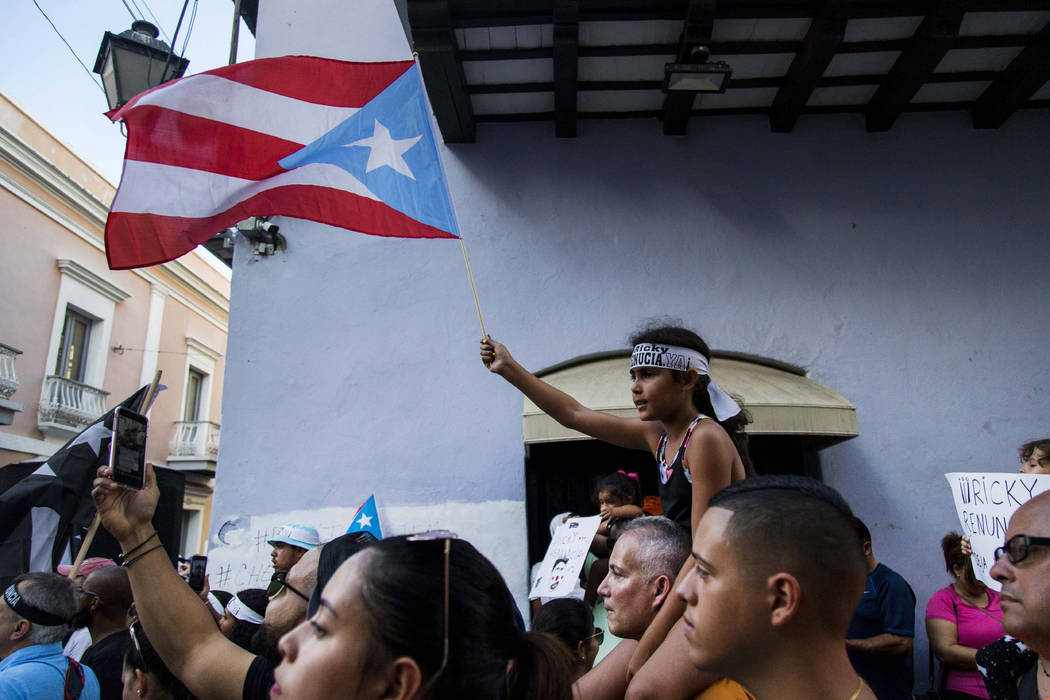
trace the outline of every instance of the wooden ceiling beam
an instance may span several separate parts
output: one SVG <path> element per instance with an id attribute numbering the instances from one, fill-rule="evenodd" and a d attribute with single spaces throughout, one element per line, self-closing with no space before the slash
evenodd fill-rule
<path id="1" fill-rule="evenodd" d="M 769 110 L 770 127 L 773 132 L 786 133 L 791 131 L 843 40 L 852 0 L 827 0 L 817 16 L 812 20 L 801 49 L 795 56 L 787 72 L 783 86 L 779 89 Z"/>
<path id="2" fill-rule="evenodd" d="M 974 129 L 998 128 L 1024 103 L 1050 79 L 1050 24 L 1047 24 L 1014 59 L 992 84 L 977 98 L 971 112 Z"/>
<path id="3" fill-rule="evenodd" d="M 679 63 L 688 63 L 692 61 L 693 50 L 699 46 L 707 46 L 711 42 L 716 5 L 716 0 L 689 0 L 685 22 L 678 44 L 675 61 Z M 696 95 L 692 93 L 672 93 L 666 95 L 662 111 L 663 131 L 664 135 L 685 135 Z"/>
<path id="4" fill-rule="evenodd" d="M 965 11 L 962 0 L 940 0 L 932 13 L 925 16 L 909 42 L 871 99 L 865 112 L 867 131 L 872 132 L 887 131 L 936 68 L 947 52 L 954 46 Z"/>
<path id="5" fill-rule="evenodd" d="M 577 92 L 579 36 L 579 0 L 553 0 L 553 59 L 555 114 L 555 133 L 557 138 L 574 138 L 577 134 Z"/>
<path id="6" fill-rule="evenodd" d="M 464 72 L 459 56 L 447 0 L 408 0 L 407 7 L 412 30 L 414 50 L 418 53 L 419 65 L 429 99 L 445 143 L 474 143 L 476 139 L 475 118 Z"/>

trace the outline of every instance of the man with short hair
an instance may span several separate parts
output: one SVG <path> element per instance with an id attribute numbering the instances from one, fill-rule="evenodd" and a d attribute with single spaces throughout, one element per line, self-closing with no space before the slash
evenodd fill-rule
<path id="1" fill-rule="evenodd" d="M 74 630 L 67 640 L 63 650 L 65 655 L 79 662 L 84 653 L 92 643 L 90 632 L 86 626 L 78 626 L 74 618 L 73 623 Z M 73 580 L 76 586 L 81 586 L 89 575 L 100 568 L 111 567 L 116 565 L 112 559 L 97 557 L 89 557 L 82 562 Z M 62 564 L 55 569 L 61 576 L 68 576 L 72 569 L 71 564 Z"/>
<path id="2" fill-rule="evenodd" d="M 75 610 L 73 583 L 67 578 L 54 573 L 35 572 L 19 575 L 3 594 L 4 602 L 0 604 L 0 697 L 4 700 L 22 700 L 37 699 L 60 700 L 66 695 L 84 700 L 99 700 L 99 682 L 91 670 L 64 656 L 62 652 L 62 640 L 69 630 L 69 621 Z"/>
<path id="3" fill-rule="evenodd" d="M 267 700 L 273 681 L 273 669 L 280 656 L 276 646 L 280 637 L 305 619 L 308 601 L 316 581 L 319 547 L 306 552 L 280 582 L 278 589 L 271 597 L 262 623 L 252 645 L 261 644 L 256 655 L 244 650 L 223 636 L 202 601 L 178 575 L 158 541 L 150 522 L 156 508 L 159 493 L 152 465 L 147 463 L 144 489 L 128 490 L 112 481 L 110 466 L 100 467 L 92 495 L 104 526 L 117 540 L 123 551 L 139 618 L 153 646 L 172 673 L 184 683 L 193 695 L 203 700 Z"/>
<path id="4" fill-rule="evenodd" d="M 996 560 L 990 571 L 991 576 L 1002 585 L 1001 600 L 1003 629 L 1008 636 L 980 649 L 977 654 L 977 664 L 991 697 L 1050 698 L 1050 491 L 1036 496 L 1018 508 L 1010 519 L 1003 546 L 995 551 Z"/>
<path id="5" fill-rule="evenodd" d="M 783 700 L 839 699 L 844 700 L 875 700 L 876 696 L 853 669 L 845 651 L 846 633 L 852 613 L 863 591 L 866 566 L 854 534 L 850 509 L 838 493 L 815 480 L 792 476 L 748 477 L 715 494 L 699 522 L 692 546 L 695 565 L 677 591 L 687 605 L 684 618 L 689 660 L 699 669 L 734 679 L 756 697 Z"/>
<path id="6" fill-rule="evenodd" d="M 913 681 L 913 656 L 915 595 L 905 578 L 874 558 L 870 531 L 859 518 L 854 518 L 854 529 L 864 555 L 868 573 L 864 593 L 851 621 L 847 635 L 846 646 L 850 660 L 856 670 L 872 688 L 880 700 L 911 700 Z"/>
<path id="7" fill-rule="evenodd" d="M 82 656 L 81 662 L 93 670 L 99 682 L 102 700 L 120 700 L 123 694 L 123 657 L 130 643 L 129 626 L 129 611 L 134 601 L 127 571 L 121 567 L 114 566 L 101 568 L 92 572 L 83 583 L 78 592 L 80 596 L 78 612 L 76 616 L 78 625 L 85 625 L 90 632 L 92 643 Z"/>
<path id="8" fill-rule="evenodd" d="M 306 552 L 318 546 L 320 542 L 318 531 L 314 527 L 297 523 L 290 523 L 281 528 L 267 543 L 273 547 L 270 555 L 272 564 L 275 571 L 287 571 L 298 562 Z"/>
<path id="9" fill-rule="evenodd" d="M 671 592 L 672 585 L 688 554 L 689 542 L 688 535 L 672 521 L 662 515 L 636 518 L 626 525 L 616 541 L 609 559 L 609 571 L 598 589 L 598 594 L 603 597 L 610 633 L 623 639 L 603 660 L 574 685 L 574 698 L 587 700 L 602 698 L 623 698 L 628 690 L 627 666 L 639 640 Z M 700 678 L 700 690 L 713 679 Z"/>

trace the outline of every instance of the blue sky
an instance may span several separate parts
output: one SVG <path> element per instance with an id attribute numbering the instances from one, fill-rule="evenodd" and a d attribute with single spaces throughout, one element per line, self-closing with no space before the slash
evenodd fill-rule
<path id="1" fill-rule="evenodd" d="M 102 114 L 108 107 L 100 87 L 94 83 L 31 0 L 5 0 L 3 14 L 8 31 L 0 45 L 0 90 L 114 184 L 119 181 L 125 141 L 118 127 Z M 121 0 L 93 0 L 86 2 L 71 0 L 36 0 L 89 70 L 93 67 L 105 31 L 119 33 L 131 27 L 132 15 Z M 231 0 L 198 0 L 196 16 L 185 53 L 190 62 L 187 75 L 226 65 L 228 61 L 234 4 Z M 125 0 L 132 11 L 152 22 L 149 10 L 157 17 L 162 39 L 173 36 L 182 6 L 182 0 L 148 0 L 149 11 L 143 0 Z M 237 61 L 251 60 L 254 56 L 254 38 L 241 22 Z M 190 0 L 176 44 L 177 52 L 181 51 L 194 3 Z"/>

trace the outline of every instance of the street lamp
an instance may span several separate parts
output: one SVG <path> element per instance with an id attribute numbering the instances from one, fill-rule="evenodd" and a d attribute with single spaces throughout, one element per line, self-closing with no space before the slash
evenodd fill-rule
<path id="1" fill-rule="evenodd" d="M 726 90 L 733 68 L 727 63 L 707 60 L 711 51 L 705 46 L 698 46 L 693 49 L 690 63 L 665 63 L 665 76 L 663 84 L 663 91 L 669 93 L 721 93 Z"/>
<path id="2" fill-rule="evenodd" d="M 138 20 L 132 23 L 132 28 L 117 35 L 105 31 L 93 71 L 101 76 L 110 110 L 121 106 L 140 93 L 170 80 L 181 77 L 189 63 L 187 59 L 174 56 L 171 48 L 163 41 L 158 39 L 159 32 L 156 26 L 143 20 Z"/>

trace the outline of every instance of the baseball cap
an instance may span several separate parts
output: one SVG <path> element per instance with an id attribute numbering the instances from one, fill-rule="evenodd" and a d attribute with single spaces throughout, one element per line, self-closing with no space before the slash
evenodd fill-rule
<path id="1" fill-rule="evenodd" d="M 99 569 L 117 565 L 112 559 L 98 557 L 91 557 L 86 559 L 82 562 L 77 575 L 87 576 Z M 56 569 L 57 573 L 67 577 L 72 569 L 72 564 L 61 564 Z"/>
<path id="2" fill-rule="evenodd" d="M 316 547 L 321 544 L 318 532 L 314 527 L 296 523 L 290 523 L 279 529 L 271 539 L 267 540 L 267 544 L 273 546 L 279 542 L 288 544 L 308 550 Z"/>

